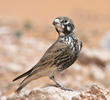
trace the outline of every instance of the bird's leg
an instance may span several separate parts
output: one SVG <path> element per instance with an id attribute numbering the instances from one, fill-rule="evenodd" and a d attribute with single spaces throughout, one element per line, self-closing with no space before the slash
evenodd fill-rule
<path id="1" fill-rule="evenodd" d="M 58 83 L 55 79 L 53 75 L 52 77 L 49 78 L 53 81 L 54 81 L 57 87 L 64 87 Z"/>
<path id="2" fill-rule="evenodd" d="M 64 90 L 73 91 L 70 89 L 66 88 L 61 85 L 55 80 L 54 76 L 53 76 L 49 78 L 51 79 L 51 80 L 55 82 L 56 86 L 59 87 Z"/>

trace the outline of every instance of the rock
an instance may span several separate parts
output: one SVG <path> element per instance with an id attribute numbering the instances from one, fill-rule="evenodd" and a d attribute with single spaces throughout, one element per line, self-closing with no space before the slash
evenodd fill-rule
<path id="1" fill-rule="evenodd" d="M 110 30 L 106 32 L 104 38 L 102 40 L 101 44 L 102 48 L 110 50 Z"/>
<path id="2" fill-rule="evenodd" d="M 95 49 L 83 48 L 78 59 L 78 61 L 82 64 L 87 65 L 94 64 L 100 67 L 105 67 L 110 61 L 110 52 L 108 51 L 101 50 L 99 49 Z"/>
<path id="3" fill-rule="evenodd" d="M 0 28 L 0 35 L 9 34 L 10 32 L 10 31 L 9 27 L 3 26 L 1 27 Z"/>
<path id="4" fill-rule="evenodd" d="M 104 72 L 100 67 L 94 66 L 92 67 L 91 65 L 91 70 L 90 71 L 91 77 L 95 79 L 96 80 L 103 80 L 107 77 L 106 76 Z"/>
<path id="5" fill-rule="evenodd" d="M 110 100 L 110 91 L 107 90 L 102 88 L 97 85 L 93 85 L 89 87 L 84 90 L 78 91 L 70 91 L 62 90 L 58 88 L 54 87 L 50 87 L 40 88 L 39 89 L 37 88 L 31 91 L 26 91 L 26 90 L 18 95 L 14 93 L 7 97 L 6 96 L 2 96 L 1 99 L 2 100 Z"/>

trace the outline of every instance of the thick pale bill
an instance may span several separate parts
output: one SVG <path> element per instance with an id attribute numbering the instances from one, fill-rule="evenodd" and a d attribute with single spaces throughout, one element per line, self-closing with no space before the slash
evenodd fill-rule
<path id="1" fill-rule="evenodd" d="M 55 19 L 55 23 L 58 24 L 60 23 L 59 19 Z"/>

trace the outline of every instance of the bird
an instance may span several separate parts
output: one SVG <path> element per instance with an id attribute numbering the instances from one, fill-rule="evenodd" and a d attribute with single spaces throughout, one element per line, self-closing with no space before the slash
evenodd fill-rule
<path id="1" fill-rule="evenodd" d="M 17 94 L 18 93 L 29 83 L 34 80 L 44 76 L 48 76 L 54 83 L 55 81 L 55 85 L 60 88 L 65 90 L 69 90 L 63 86 L 56 81 L 55 76 L 55 75 L 71 66 L 77 59 L 79 56 L 82 46 L 82 41 L 80 41 L 75 31 L 75 27 L 73 21 L 69 18 L 65 16 L 60 16 L 55 18 L 52 24 L 53 24 L 58 34 L 58 38 L 57 39 L 47 50 L 38 62 L 31 69 L 24 73 L 12 80 L 15 81 L 21 78 L 25 77 L 23 81 L 19 84 L 19 86 L 16 90 Z"/>

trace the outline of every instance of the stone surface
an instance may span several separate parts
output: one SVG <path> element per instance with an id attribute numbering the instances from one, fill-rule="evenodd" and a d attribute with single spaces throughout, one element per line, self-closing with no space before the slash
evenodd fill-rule
<path id="1" fill-rule="evenodd" d="M 101 45 L 103 49 L 105 49 L 110 50 L 110 30 L 106 32 L 104 37 L 102 39 Z"/>
<path id="2" fill-rule="evenodd" d="M 2 96 L 1 99 L 2 100 L 109 100 L 110 98 L 110 92 L 107 90 L 100 87 L 96 85 L 93 85 L 83 90 L 77 91 L 70 91 L 62 90 L 58 88 L 54 87 L 50 87 L 40 88 L 39 89 L 37 88 L 31 91 L 26 91 L 26 90 L 19 94 L 16 94 L 14 93 L 7 97 L 6 96 Z"/>

